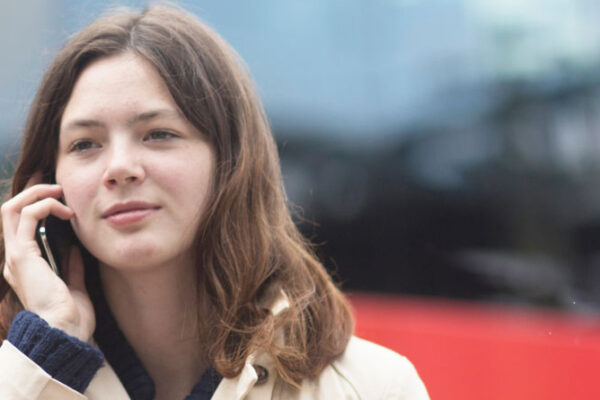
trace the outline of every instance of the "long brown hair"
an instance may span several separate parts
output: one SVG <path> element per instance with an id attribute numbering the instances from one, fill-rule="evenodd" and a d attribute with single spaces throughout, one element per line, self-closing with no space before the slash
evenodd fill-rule
<path id="1" fill-rule="evenodd" d="M 140 13 L 123 11 L 101 18 L 71 38 L 49 67 L 30 109 L 19 160 L 12 181 L 12 196 L 23 190 L 28 179 L 40 169 L 45 176 L 54 177 L 60 120 L 76 80 L 86 66 L 100 58 L 131 52 L 150 60 L 164 80 L 173 98 L 189 121 L 207 136 L 215 151 L 217 160 L 213 191 L 207 210 L 197 234 L 197 250 L 201 337 L 207 338 L 203 352 L 224 377 L 235 377 L 241 370 L 249 354 L 257 349 L 270 353 L 283 379 L 292 384 L 317 375 L 329 362 L 342 353 L 353 331 L 353 322 L 347 302 L 314 255 L 309 244 L 298 232 L 286 204 L 276 146 L 261 104 L 243 61 L 225 41 L 193 16 L 172 6 L 151 6 Z M 0 335 L 5 337 L 12 318 L 22 307 L 11 290 L 1 305 Z M 265 306 L 281 290 L 288 296 L 291 307 L 275 318 Z M 283 341 L 274 340 L 283 331 Z M 0 252 L 5 250 L 0 241 Z"/>

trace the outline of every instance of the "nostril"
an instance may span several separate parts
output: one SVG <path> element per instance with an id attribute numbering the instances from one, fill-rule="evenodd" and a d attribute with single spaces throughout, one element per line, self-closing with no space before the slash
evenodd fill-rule
<path id="1" fill-rule="evenodd" d="M 145 178 L 145 169 L 141 160 L 135 158 L 133 159 L 124 157 L 117 157 L 115 156 L 111 163 L 107 165 L 103 175 L 104 185 L 115 186 L 130 184 L 140 184 Z"/>

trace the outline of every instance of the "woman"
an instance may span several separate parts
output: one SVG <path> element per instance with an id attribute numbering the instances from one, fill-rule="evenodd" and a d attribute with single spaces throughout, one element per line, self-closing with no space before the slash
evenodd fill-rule
<path id="1" fill-rule="evenodd" d="M 352 337 L 353 323 L 348 304 L 297 231 L 286 208 L 276 148 L 262 108 L 241 61 L 222 39 L 186 12 L 157 5 L 139 14 L 123 12 L 100 19 L 74 36 L 58 54 L 40 86 L 27 121 L 22 149 L 12 182 L 12 194 L 2 207 L 4 250 L 3 276 L 11 288 L 1 305 L 1 333 L 5 340 L 0 348 L 0 399 L 162 399 L 427 398 L 427 394 L 411 363 L 391 351 Z M 58 253 L 63 280 L 54 274 L 43 257 L 35 238 L 36 227 L 49 215 L 70 223 L 60 237 L 68 242 Z"/>

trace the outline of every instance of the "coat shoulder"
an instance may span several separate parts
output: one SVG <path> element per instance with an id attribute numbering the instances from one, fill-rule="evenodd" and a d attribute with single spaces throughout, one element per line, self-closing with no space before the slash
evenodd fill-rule
<path id="1" fill-rule="evenodd" d="M 429 398 L 425 387 L 412 363 L 405 357 L 391 350 L 379 345 L 357 337 L 352 337 L 345 351 L 331 366 L 339 377 L 349 384 L 359 399 L 399 399 L 424 400 Z"/>

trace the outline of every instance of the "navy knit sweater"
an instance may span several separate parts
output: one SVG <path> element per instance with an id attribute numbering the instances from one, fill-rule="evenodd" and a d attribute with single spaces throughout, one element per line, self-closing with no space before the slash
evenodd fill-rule
<path id="1" fill-rule="evenodd" d="M 121 381 L 132 400 L 152 400 L 155 395 L 154 383 L 118 326 L 98 285 L 87 286 L 93 300 L 96 314 L 96 329 L 94 337 L 101 351 L 91 345 L 50 326 L 40 317 L 29 311 L 21 311 L 12 322 L 7 339 L 54 378 L 76 390 L 83 393 L 104 361 L 108 361 Z M 209 368 L 203 375 L 185 400 L 201 400 L 210 399 L 221 380 L 221 376 L 213 368 Z M 93 276 L 98 271 L 89 271 L 96 282 L 97 276 Z"/>

